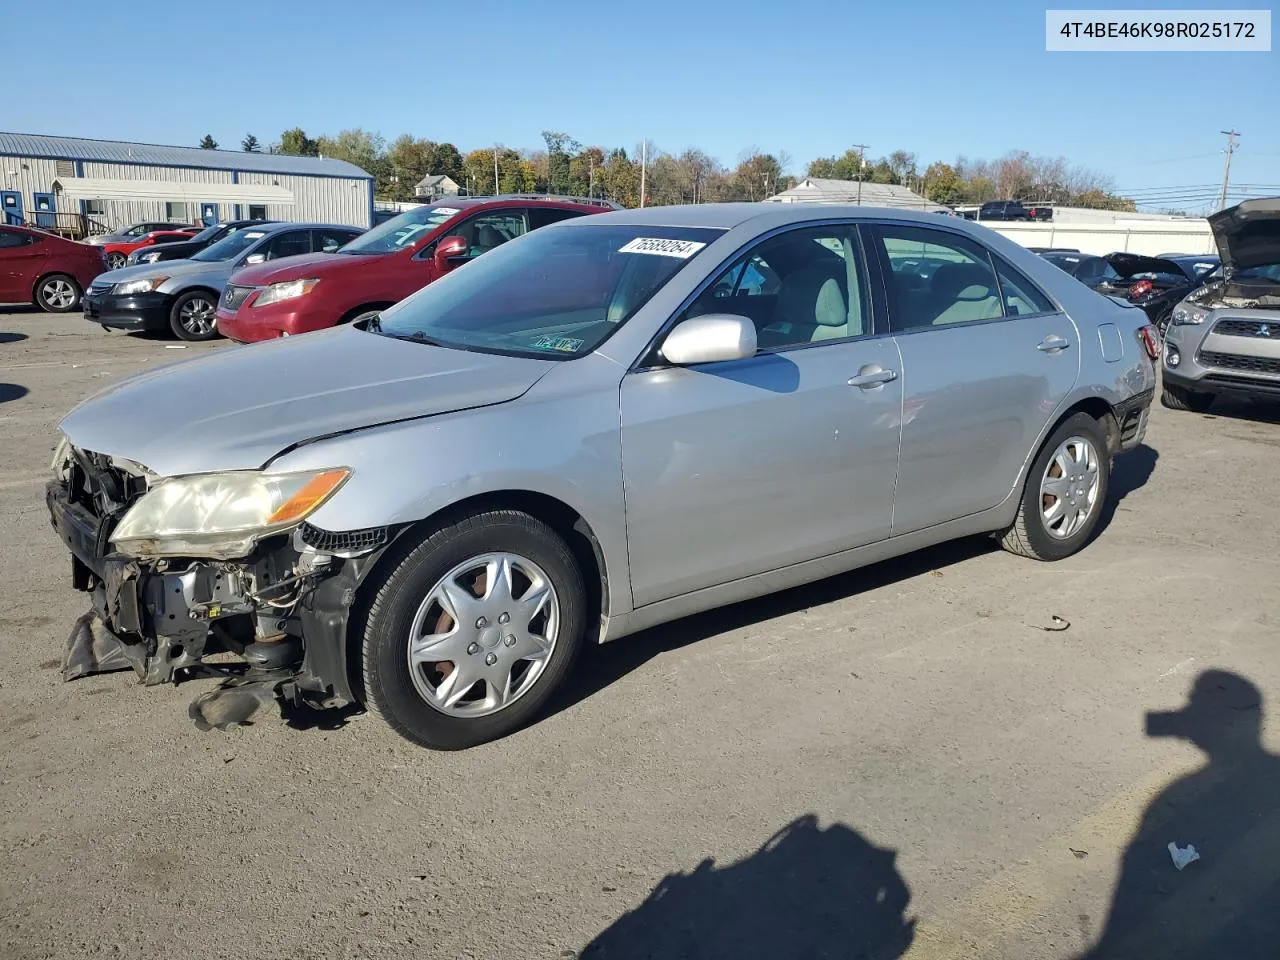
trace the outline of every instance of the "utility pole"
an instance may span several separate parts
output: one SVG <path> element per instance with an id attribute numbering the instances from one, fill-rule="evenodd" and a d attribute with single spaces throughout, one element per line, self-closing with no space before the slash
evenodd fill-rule
<path id="1" fill-rule="evenodd" d="M 498 146 L 495 142 L 494 149 L 494 175 L 495 179 L 494 194 L 496 197 L 499 193 L 499 183 Z"/>
<path id="2" fill-rule="evenodd" d="M 647 140 L 642 140 L 642 161 L 640 191 L 640 208 L 645 207 L 646 173 L 647 161 Z"/>
<path id="3" fill-rule="evenodd" d="M 1232 156 L 1240 133 L 1233 129 L 1219 131 L 1228 137 L 1227 146 L 1225 150 L 1225 163 L 1223 181 L 1218 210 L 1225 209 L 1229 183 L 1229 178 Z"/>
<path id="4" fill-rule="evenodd" d="M 857 204 L 861 206 L 862 182 L 865 169 L 865 151 L 867 145 L 859 144 L 855 144 L 852 146 L 857 148 L 859 152 L 858 187 L 857 192 Z"/>
<path id="5" fill-rule="evenodd" d="M 589 154 L 589 185 L 588 198 L 593 200 L 594 194 L 594 154 Z"/>

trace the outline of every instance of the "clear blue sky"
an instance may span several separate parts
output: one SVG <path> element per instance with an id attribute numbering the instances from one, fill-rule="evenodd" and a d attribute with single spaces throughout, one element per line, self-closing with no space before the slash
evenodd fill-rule
<path id="1" fill-rule="evenodd" d="M 444 3 L 406 0 L 219 0 L 215 3 L 100 3 L 78 0 L 57 10 L 56 57 L 36 41 L 51 21 L 48 4 L 12 2 L 6 20 L 7 35 L 24 39 L 5 48 L 8 74 L 33 77 L 23 88 L 5 84 L 0 130 L 194 145 L 208 131 L 226 148 L 252 131 L 265 145 L 296 124 L 312 135 L 358 125 L 392 138 L 401 133 L 454 142 L 464 151 L 496 142 L 516 148 L 541 146 L 540 130 L 557 128 L 586 143 L 631 148 L 645 137 L 666 151 L 699 146 L 729 165 L 749 146 L 791 155 L 791 173 L 802 173 L 808 160 L 864 142 L 873 157 L 901 147 L 929 160 L 997 156 L 1013 148 L 1057 156 L 1109 173 L 1121 189 L 1220 183 L 1225 128 L 1243 132 L 1233 164 L 1233 183 L 1280 184 L 1280 53 L 1045 53 L 1043 4 L 1004 0 L 967 6 L 943 0 L 787 3 L 776 0 L 651 0 L 637 3 L 561 0 Z M 76 67 L 69 35 L 87 49 L 88 64 Z"/>

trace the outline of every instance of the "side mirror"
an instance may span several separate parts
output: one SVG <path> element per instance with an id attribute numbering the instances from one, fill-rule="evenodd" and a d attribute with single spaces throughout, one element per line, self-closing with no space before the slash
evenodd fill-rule
<path id="1" fill-rule="evenodd" d="M 254 253 L 246 257 L 245 262 L 246 265 L 251 265 L 265 262 L 267 256 L 263 253 Z"/>
<path id="2" fill-rule="evenodd" d="M 746 317 L 729 314 L 709 314 L 684 320 L 668 333 L 661 347 L 662 356 L 670 363 L 677 365 L 690 365 L 750 358 L 755 355 L 757 348 L 757 335 L 754 323 Z"/>
<path id="3" fill-rule="evenodd" d="M 443 239 L 436 246 L 433 256 L 433 261 L 440 271 L 444 272 L 456 266 L 455 259 L 466 256 L 470 248 L 468 241 L 462 236 L 451 236 Z"/>

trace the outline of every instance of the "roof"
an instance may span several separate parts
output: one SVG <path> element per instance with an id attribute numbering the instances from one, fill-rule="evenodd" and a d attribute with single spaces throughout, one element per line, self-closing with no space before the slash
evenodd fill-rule
<path id="1" fill-rule="evenodd" d="M 769 202 L 858 202 L 860 198 L 862 204 L 897 207 L 901 206 L 940 209 L 943 204 L 930 201 L 905 187 L 898 185 L 819 178 L 807 177 L 795 186 L 770 198 Z"/>
<path id="2" fill-rule="evenodd" d="M 419 187 L 427 187 L 439 185 L 447 181 L 451 183 L 456 183 L 446 175 L 427 175 L 414 186 Z"/>
<path id="3" fill-rule="evenodd" d="M 606 224 L 681 227 L 696 227 L 729 230 L 753 220 L 767 220 L 760 227 L 764 229 L 812 220 L 837 219 L 886 218 L 935 224 L 942 218 L 954 229 L 966 229 L 973 224 L 969 221 L 949 216 L 944 218 L 927 210 L 913 210 L 895 207 L 826 203 L 819 204 L 809 203 L 738 202 L 659 206 L 608 212 L 595 216 L 566 221 L 555 226 L 577 227 Z"/>
<path id="4" fill-rule="evenodd" d="M 207 150 L 196 147 L 171 146 L 17 133 L 0 132 L 0 155 L 165 166 L 172 166 L 271 174 L 340 177 L 368 179 L 371 175 L 357 166 L 342 160 L 225 150 Z"/>

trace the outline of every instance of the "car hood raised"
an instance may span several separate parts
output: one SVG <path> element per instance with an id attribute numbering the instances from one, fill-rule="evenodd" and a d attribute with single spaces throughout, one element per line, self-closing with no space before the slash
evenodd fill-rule
<path id="1" fill-rule="evenodd" d="M 1280 196 L 1246 201 L 1210 216 L 1208 220 L 1216 241 L 1225 275 L 1229 278 L 1235 271 L 1280 264 Z"/>
<path id="2" fill-rule="evenodd" d="M 250 286 L 264 286 L 278 282 L 322 276 L 331 276 L 343 270 L 359 270 L 362 265 L 366 266 L 374 257 L 347 255 L 320 252 L 297 255 L 269 263 L 250 266 L 235 272 L 234 281 L 237 285 Z"/>
<path id="3" fill-rule="evenodd" d="M 1176 277 L 1185 277 L 1185 272 L 1176 262 L 1167 259 L 1128 253 L 1112 253 L 1103 257 L 1124 279 L 1139 274 L 1167 274 Z"/>
<path id="4" fill-rule="evenodd" d="M 524 394 L 556 361 L 473 353 L 402 341 L 346 326 L 296 337 L 219 350 L 202 357 L 170 364 L 118 383 L 78 405 L 59 424 L 74 445 L 82 449 L 132 460 L 163 476 L 262 467 L 281 452 L 304 441 L 388 423 L 510 401 Z"/>

